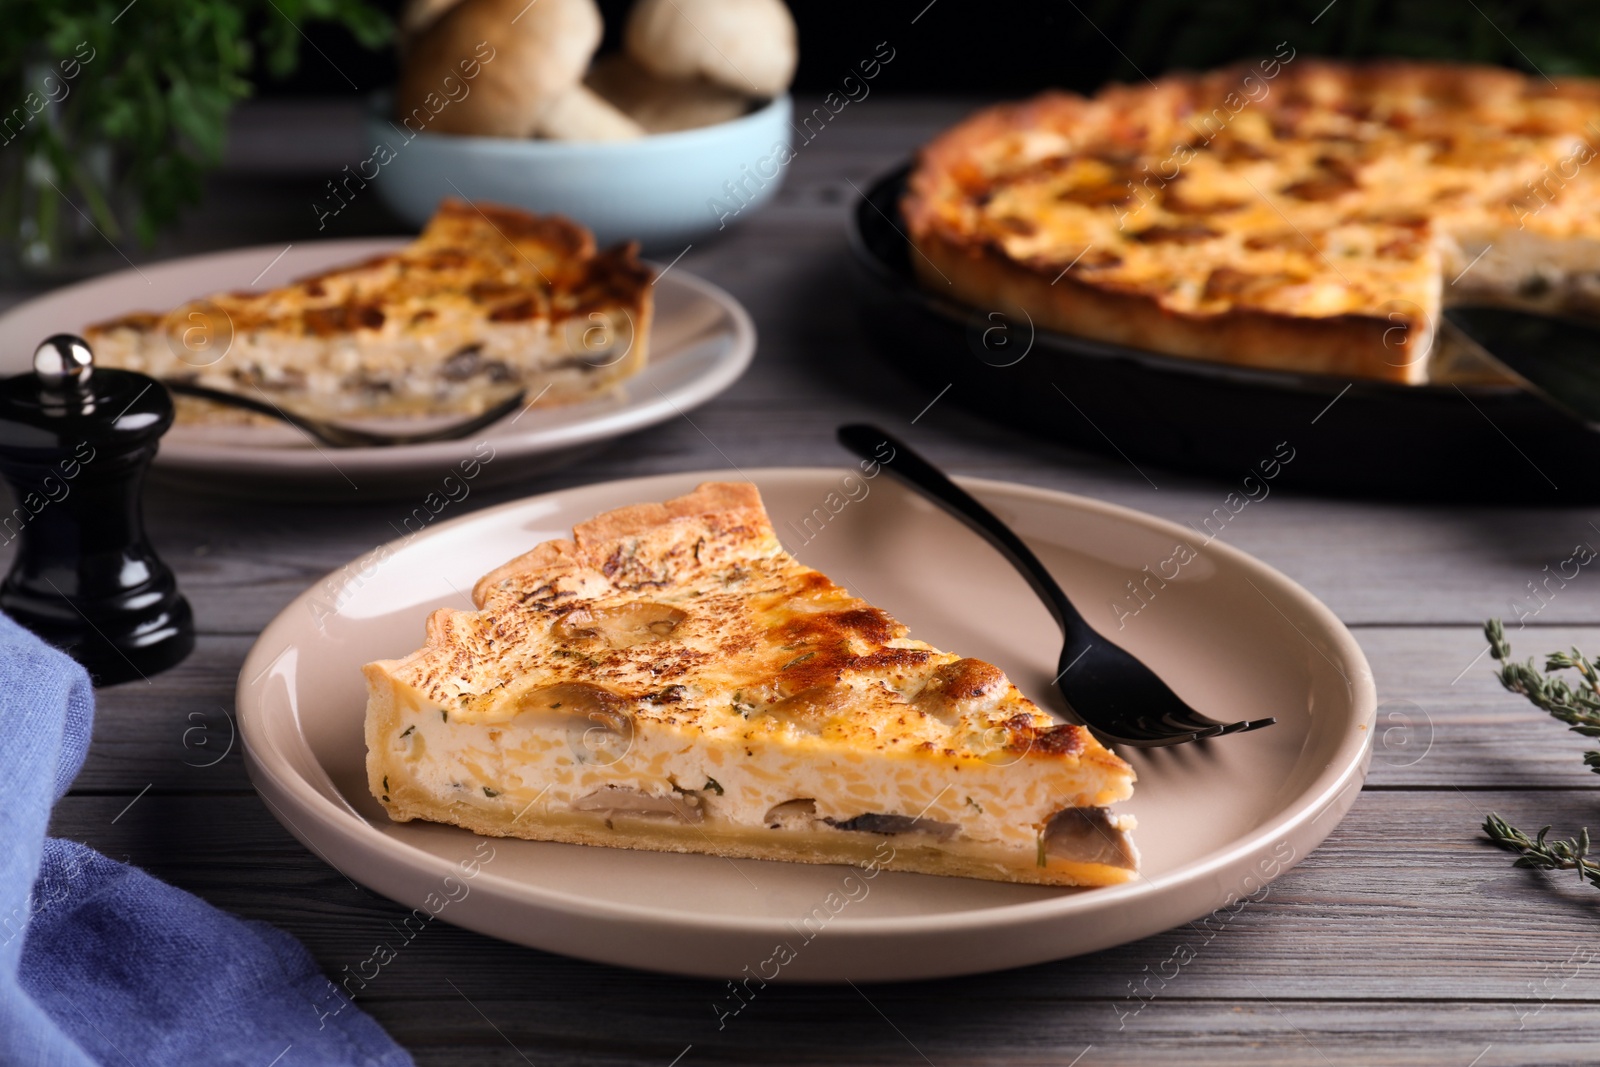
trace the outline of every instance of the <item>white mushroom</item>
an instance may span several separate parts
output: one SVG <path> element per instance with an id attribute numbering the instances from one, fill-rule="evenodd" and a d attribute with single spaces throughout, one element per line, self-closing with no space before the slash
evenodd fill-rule
<path id="1" fill-rule="evenodd" d="M 624 31 L 624 48 L 640 65 L 660 77 L 679 79 L 702 78 L 745 94 L 759 97 L 780 95 L 789 85 L 797 62 L 796 27 L 783 0 L 638 0 L 629 14 Z"/>
<path id="2" fill-rule="evenodd" d="M 572 801 L 572 810 L 601 813 L 608 819 L 621 816 L 674 818 L 684 822 L 697 823 L 705 820 L 704 799 L 694 792 L 675 795 L 653 795 L 632 787 L 609 785 Z"/>
<path id="3" fill-rule="evenodd" d="M 438 133 L 525 137 L 535 132 L 543 113 L 571 90 L 578 86 L 602 36 L 602 19 L 594 0 L 459 0 L 412 42 L 396 92 L 396 119 L 412 128 Z"/>
<path id="4" fill-rule="evenodd" d="M 552 635 L 563 641 L 599 640 L 613 649 L 667 639 L 688 616 L 686 612 L 669 605 L 650 602 L 636 601 L 607 607 L 578 607 L 563 613 L 552 625 Z"/>
<path id="5" fill-rule="evenodd" d="M 770 809 L 763 818 L 763 824 L 773 829 L 798 830 L 813 829 L 818 821 L 815 799 L 797 798 L 777 804 Z"/>
<path id="6" fill-rule="evenodd" d="M 1104 807 L 1070 807 L 1057 812 L 1048 822 L 1043 834 L 1043 846 L 1046 854 L 1073 862 L 1098 863 L 1135 870 L 1138 863 L 1138 852 L 1127 832 L 1133 825 L 1123 816 L 1112 816 Z"/>
<path id="7" fill-rule="evenodd" d="M 560 720 L 590 720 L 617 734 L 626 735 L 631 732 L 633 724 L 628 702 L 617 694 L 593 683 L 577 681 L 559 683 L 530 690 L 519 697 L 517 703 L 519 713 Z"/>
<path id="8" fill-rule="evenodd" d="M 432 24 L 448 10 L 458 4 L 462 0 L 408 0 L 402 10 L 398 20 L 399 35 L 402 45 Z"/>
<path id="9" fill-rule="evenodd" d="M 920 711 L 954 727 L 964 713 L 978 718 L 983 712 L 995 710 L 1010 688 L 1008 679 L 999 668 L 977 659 L 962 659 L 943 665 L 935 670 L 912 702 Z"/>
<path id="10" fill-rule="evenodd" d="M 536 135 L 553 140 L 590 141 L 630 140 L 644 136 L 646 131 L 639 123 L 585 86 L 581 84 L 569 89 L 546 106 L 539 116 L 534 131 Z"/>
<path id="11" fill-rule="evenodd" d="M 689 80 L 661 78 L 649 72 L 630 56 L 619 52 L 596 60 L 584 83 L 649 133 L 670 132 L 712 125 L 738 118 L 749 110 L 748 96 L 700 79 Z"/>
<path id="12" fill-rule="evenodd" d="M 850 695 L 848 688 L 840 685 L 822 685 L 800 691 L 767 706 L 762 713 L 782 723 L 793 724 L 799 731 L 820 735 L 828 723 L 848 702 Z"/>

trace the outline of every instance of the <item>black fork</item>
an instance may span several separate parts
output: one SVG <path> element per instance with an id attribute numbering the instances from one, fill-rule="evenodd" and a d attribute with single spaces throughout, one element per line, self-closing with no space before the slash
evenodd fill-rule
<path id="1" fill-rule="evenodd" d="M 249 411 L 285 422 L 324 444 L 337 448 L 392 447 L 455 440 L 468 436 L 497 422 L 521 405 L 526 391 L 519 390 L 503 399 L 482 413 L 448 425 L 410 433 L 383 432 L 367 430 L 330 420 L 316 418 L 286 409 L 265 398 L 259 400 L 240 394 L 176 380 L 163 379 L 163 383 L 171 392 Z"/>
<path id="2" fill-rule="evenodd" d="M 873 461 L 944 508 L 990 542 L 1025 577 L 1056 618 L 1065 639 L 1055 682 L 1072 716 L 1104 742 L 1135 747 L 1159 747 L 1261 728 L 1277 722 L 1273 717 L 1224 723 L 1200 714 L 1186 704 L 1149 667 L 1092 629 L 1033 551 L 991 511 L 901 441 L 871 425 L 855 424 L 841 427 L 837 435 L 844 446 L 862 458 Z M 885 461 L 880 452 L 888 445 L 892 456 Z"/>

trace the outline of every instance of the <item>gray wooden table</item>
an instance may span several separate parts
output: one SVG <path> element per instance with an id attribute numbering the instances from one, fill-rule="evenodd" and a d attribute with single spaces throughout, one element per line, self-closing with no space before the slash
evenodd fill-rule
<path id="1" fill-rule="evenodd" d="M 1184 928 L 1092 956 L 979 978 L 856 988 L 769 988 L 719 1030 L 720 983 L 633 973 L 542 954 L 441 925 L 416 938 L 358 1000 L 426 1065 L 724 1062 L 1147 1064 L 1237 1063 L 1470 1065 L 1591 1063 L 1600 1058 L 1600 966 L 1594 959 L 1600 893 L 1513 868 L 1477 831 L 1487 811 L 1565 834 L 1600 820 L 1596 780 L 1579 763 L 1584 742 L 1499 688 L 1482 657 L 1481 619 L 1503 614 L 1581 541 L 1600 546 L 1594 511 L 1419 507 L 1274 495 L 1229 524 L 1225 538 L 1304 583 L 1352 627 L 1373 664 L 1383 705 L 1374 770 L 1352 812 L 1326 843 L 1212 939 L 1152 997 L 1129 992 L 1196 936 Z M 207 767 L 225 736 L 236 672 L 257 631 L 309 583 L 391 536 L 391 504 L 254 505 L 152 488 L 146 505 L 154 537 L 195 607 L 201 638 L 189 661 L 152 681 L 103 690 L 89 762 L 55 817 L 55 831 L 136 863 L 230 911 L 274 923 L 301 938 L 331 975 L 366 958 L 404 912 L 325 865 L 281 829 L 249 786 L 236 751 Z M 1149 468 L 1155 487 L 1121 461 L 1039 443 L 962 413 L 947 397 L 908 425 L 935 397 L 886 370 L 860 337 L 843 223 L 855 190 L 965 110 L 960 104 L 873 98 L 848 109 L 800 153 L 775 204 L 717 240 L 693 247 L 679 264 L 727 288 L 749 308 L 761 335 L 756 365 L 730 391 L 684 419 L 628 438 L 557 474 L 469 499 L 472 508 L 562 486 L 664 471 L 846 462 L 831 436 L 838 422 L 867 416 L 903 433 L 952 471 L 1081 492 L 1182 522 L 1211 512 L 1229 487 Z M 154 254 L 125 249 L 137 261 L 190 251 L 316 238 L 312 203 L 325 180 L 362 155 L 355 107 L 260 105 L 242 114 L 229 161 L 205 205 Z M 1600 577 L 1584 570 L 1514 636 L 1517 651 L 1528 656 L 1575 642 L 1600 647 Z M 338 218 L 332 237 L 400 231 L 370 195 Z"/>

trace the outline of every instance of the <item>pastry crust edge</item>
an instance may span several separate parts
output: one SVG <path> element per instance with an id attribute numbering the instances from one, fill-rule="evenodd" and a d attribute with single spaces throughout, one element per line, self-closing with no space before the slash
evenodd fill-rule
<path id="1" fill-rule="evenodd" d="M 1376 316 L 1352 315 L 1316 317 L 1237 309 L 1211 315 L 1186 314 L 1162 308 L 1154 297 L 1111 285 L 1099 285 L 1070 274 L 1052 280 L 1047 272 L 1016 261 L 988 242 L 959 232 L 939 219 L 940 193 L 971 167 L 975 149 L 1006 132 L 1044 124 L 1103 123 L 1124 113 L 1108 112 L 1111 102 L 1124 91 L 1144 95 L 1149 90 L 1110 87 L 1096 99 L 1051 89 L 1030 99 L 985 107 L 939 135 L 921 149 L 900 205 L 912 248 L 913 269 L 925 288 L 981 309 L 1028 313 L 1034 326 L 1170 356 L 1291 373 L 1352 376 L 1404 384 L 1425 384 L 1438 308 Z M 1300 60 L 1298 75 L 1341 84 L 1345 92 L 1359 82 L 1386 81 L 1397 91 L 1447 91 L 1484 97 L 1521 82 L 1524 75 L 1493 66 L 1384 60 L 1362 63 L 1309 60 Z M 1205 80 L 1225 80 L 1252 69 L 1246 64 L 1203 73 L 1177 73 L 1157 80 L 1155 92 L 1188 95 Z M 1562 79 L 1571 91 L 1600 94 L 1600 79 Z"/>

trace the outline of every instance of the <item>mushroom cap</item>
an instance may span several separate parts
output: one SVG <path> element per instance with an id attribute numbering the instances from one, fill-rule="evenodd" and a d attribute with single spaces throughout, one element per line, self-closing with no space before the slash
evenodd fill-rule
<path id="1" fill-rule="evenodd" d="M 407 0 L 401 11 L 398 21 L 401 41 L 403 42 L 424 30 L 461 0 Z"/>
<path id="2" fill-rule="evenodd" d="M 423 109 L 417 120 L 430 132 L 516 137 L 529 136 L 546 106 L 579 83 L 602 37 L 602 20 L 594 0 L 461 0 L 415 39 L 407 56 L 396 93 L 396 117 L 403 120 Z M 458 87 L 452 95 L 450 85 L 465 85 L 465 93 Z"/>
<path id="3" fill-rule="evenodd" d="M 632 118 L 583 84 L 569 89 L 547 105 L 538 117 L 534 132 L 541 137 L 554 140 L 577 141 L 611 141 L 635 139 L 644 136 L 647 131 Z"/>
<path id="4" fill-rule="evenodd" d="M 650 133 L 670 132 L 706 126 L 735 119 L 747 113 L 750 107 L 747 96 L 702 79 L 665 79 L 648 72 L 629 55 L 620 52 L 597 59 L 586 77 L 586 85 Z"/>
<path id="5" fill-rule="evenodd" d="M 797 36 L 794 20 L 783 0 L 638 0 L 630 12 L 624 30 L 624 49 L 641 65 L 659 77 L 684 79 L 703 77 L 715 83 L 752 96 L 775 96 L 789 87 L 797 61 Z"/>

